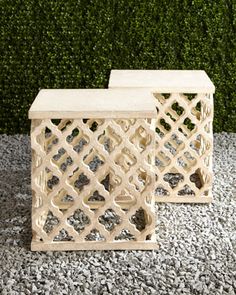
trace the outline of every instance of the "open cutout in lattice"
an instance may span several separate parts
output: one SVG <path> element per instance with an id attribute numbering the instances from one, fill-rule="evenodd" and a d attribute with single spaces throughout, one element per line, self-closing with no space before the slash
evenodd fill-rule
<path id="1" fill-rule="evenodd" d="M 154 187 L 154 174 L 151 167 L 151 161 L 154 145 L 154 132 L 150 127 L 148 120 L 142 119 L 119 119 L 115 120 L 107 119 L 68 119 L 56 120 L 44 119 L 42 120 L 32 120 L 31 140 L 32 146 L 32 184 L 33 196 L 32 227 L 33 231 L 32 250 L 39 250 L 106 249 L 149 249 L 156 248 L 155 239 L 155 228 L 154 199 L 152 195 Z"/>

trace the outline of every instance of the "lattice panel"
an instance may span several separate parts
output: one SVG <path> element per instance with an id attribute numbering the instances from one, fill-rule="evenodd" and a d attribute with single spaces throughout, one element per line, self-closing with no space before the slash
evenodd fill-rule
<path id="1" fill-rule="evenodd" d="M 33 194 L 32 211 L 32 227 L 33 233 L 32 250 L 127 249 L 156 249 L 155 230 L 154 198 L 152 193 L 154 188 L 155 175 L 151 166 L 151 159 L 154 148 L 154 130 L 151 129 L 148 121 L 144 119 L 114 120 L 106 119 L 93 119 L 55 120 L 46 119 L 42 120 L 32 120 L 31 138 L 32 150 L 32 190 Z"/>
<path id="2" fill-rule="evenodd" d="M 161 202 L 212 202 L 212 160 L 213 138 L 212 131 L 213 109 L 213 98 L 212 94 L 186 94 L 174 93 L 166 94 L 154 93 L 157 111 L 156 130 L 155 169 L 157 178 L 155 191 L 156 201 Z"/>

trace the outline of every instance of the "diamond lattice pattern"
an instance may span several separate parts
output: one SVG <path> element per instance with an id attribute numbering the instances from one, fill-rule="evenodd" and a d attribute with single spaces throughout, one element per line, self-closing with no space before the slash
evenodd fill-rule
<path id="1" fill-rule="evenodd" d="M 155 193 L 157 201 L 186 201 L 191 200 L 196 202 L 200 202 L 211 197 L 212 175 L 212 130 L 213 108 L 213 99 L 211 94 L 184 94 L 176 93 L 166 94 L 154 93 L 157 111 L 156 130 L 155 168 L 157 179 Z"/>
<path id="2" fill-rule="evenodd" d="M 155 218 L 153 206 L 154 199 L 150 197 L 154 187 L 154 174 L 151 168 L 151 156 L 154 146 L 154 132 L 150 127 L 149 121 L 144 119 L 128 120 L 104 120 L 98 119 L 46 120 L 32 120 L 31 138 L 33 159 L 32 168 L 33 212 L 32 217 L 33 241 L 41 243 L 61 243 L 65 242 L 88 243 L 94 242 L 113 243 L 130 240 L 140 242 L 153 241 L 155 228 Z M 144 218 L 137 218 L 137 213 L 142 210 Z"/>

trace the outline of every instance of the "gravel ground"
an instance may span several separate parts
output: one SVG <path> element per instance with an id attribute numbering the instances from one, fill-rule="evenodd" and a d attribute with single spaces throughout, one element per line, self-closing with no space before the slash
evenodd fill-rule
<path id="1" fill-rule="evenodd" d="M 31 230 L 30 225 L 31 194 L 30 187 L 30 152 L 29 137 L 21 135 L 9 136 L 4 135 L 0 136 L 0 204 L 1 208 L 0 221 L 0 294 L 138 294 L 230 294 L 236 294 L 236 175 L 236 134 L 215 134 L 214 169 L 215 176 L 213 193 L 215 199 L 212 205 L 157 204 L 156 208 L 158 217 L 157 224 L 157 241 L 161 248 L 157 251 L 114 251 L 60 252 L 36 253 L 30 251 Z"/>

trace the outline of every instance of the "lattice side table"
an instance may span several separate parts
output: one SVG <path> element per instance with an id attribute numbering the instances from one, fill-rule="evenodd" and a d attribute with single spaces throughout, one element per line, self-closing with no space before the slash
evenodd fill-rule
<path id="1" fill-rule="evenodd" d="M 212 125 L 213 117 L 213 95 L 215 88 L 212 82 L 204 71 L 150 70 L 112 70 L 110 76 L 109 89 L 121 88 L 123 89 L 127 88 L 146 89 L 154 95 L 157 113 L 156 130 L 155 167 L 157 178 L 155 190 L 155 197 L 157 202 L 182 202 L 207 203 L 212 201 L 212 163 L 213 141 Z"/>
<path id="2" fill-rule="evenodd" d="M 127 90 L 74 90 L 41 90 L 30 108 L 29 117 L 32 121 L 31 130 L 32 164 L 32 228 L 33 234 L 31 249 L 35 251 L 46 250 L 78 250 L 119 249 L 156 249 L 155 226 L 154 198 L 152 192 L 154 188 L 155 174 L 152 170 L 152 165 L 155 140 L 155 126 L 152 126 L 152 120 L 155 116 L 155 107 L 152 96 L 145 91 Z"/>

